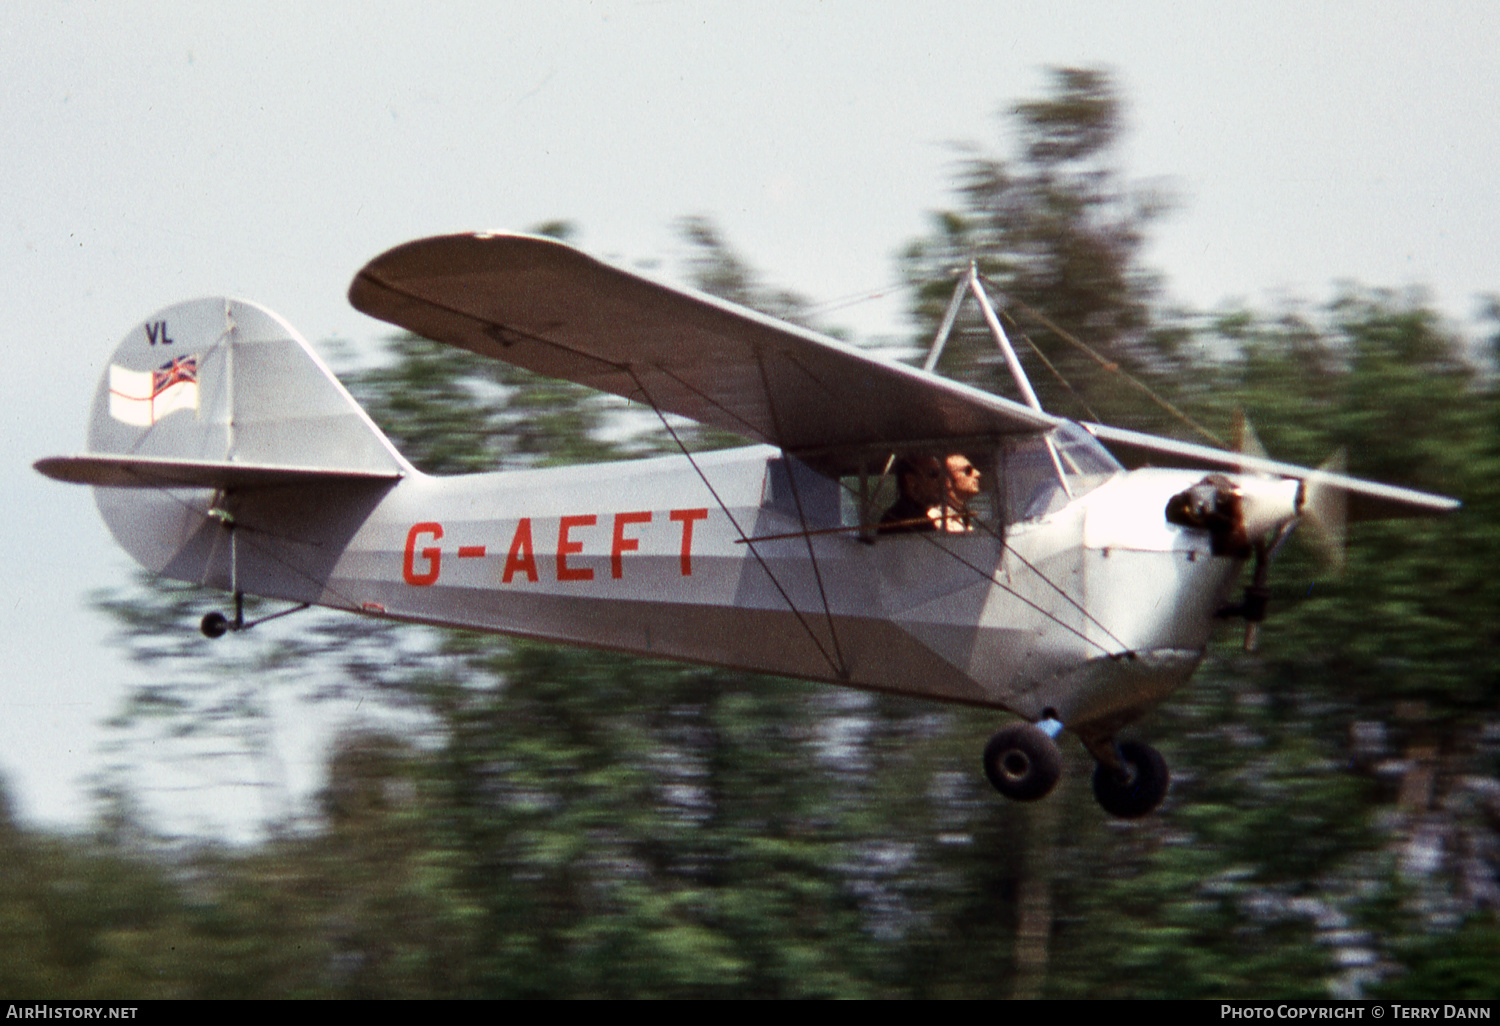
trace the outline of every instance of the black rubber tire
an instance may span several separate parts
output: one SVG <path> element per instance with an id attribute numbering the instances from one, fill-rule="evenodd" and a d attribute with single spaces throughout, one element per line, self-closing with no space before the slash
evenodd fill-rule
<path id="1" fill-rule="evenodd" d="M 1022 723 L 1004 728 L 993 735 L 985 747 L 983 759 L 985 773 L 991 784 L 1004 796 L 1015 801 L 1033 801 L 1044 797 L 1053 790 L 1061 776 L 1062 766 L 1061 753 L 1055 741 L 1034 724 Z"/>
<path id="2" fill-rule="evenodd" d="M 222 637 L 229 629 L 229 621 L 223 613 L 216 611 L 212 611 L 204 615 L 200 624 L 200 630 L 207 638 L 214 639 Z"/>
<path id="3" fill-rule="evenodd" d="M 1124 777 L 1102 763 L 1097 766 L 1093 776 L 1093 787 L 1097 801 L 1105 811 L 1116 817 L 1130 819 L 1144 817 L 1156 809 L 1167 794 L 1170 778 L 1166 762 L 1157 750 L 1141 742 L 1127 741 L 1119 744 L 1119 751 L 1129 771 Z"/>

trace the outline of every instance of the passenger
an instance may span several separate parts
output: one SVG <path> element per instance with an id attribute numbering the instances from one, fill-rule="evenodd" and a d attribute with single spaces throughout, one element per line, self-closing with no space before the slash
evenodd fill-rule
<path id="1" fill-rule="evenodd" d="M 892 469 L 897 481 L 899 498 L 883 515 L 878 529 L 880 533 L 901 533 L 933 531 L 937 529 L 936 521 L 944 498 L 946 473 L 943 465 L 936 457 L 921 456 L 900 458 Z"/>
<path id="2" fill-rule="evenodd" d="M 973 530 L 973 515 L 969 504 L 980 492 L 980 472 L 967 457 L 961 454 L 952 454 L 945 459 L 946 479 L 942 508 L 937 511 L 935 518 L 938 529 L 950 533 L 964 533 Z"/>

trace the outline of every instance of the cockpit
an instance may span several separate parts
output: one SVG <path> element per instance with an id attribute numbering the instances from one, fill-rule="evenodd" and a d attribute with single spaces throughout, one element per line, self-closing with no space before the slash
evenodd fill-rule
<path id="1" fill-rule="evenodd" d="M 775 459 L 769 463 L 766 504 L 798 524 L 802 531 L 822 532 L 849 529 L 867 540 L 880 536 L 933 532 L 1001 537 L 1006 524 L 1042 518 L 1100 486 L 1125 468 L 1091 435 L 1075 422 L 1064 422 L 1045 435 L 1018 436 L 994 441 L 971 439 L 944 447 L 873 455 L 860 474 L 834 477 L 795 460 Z"/>

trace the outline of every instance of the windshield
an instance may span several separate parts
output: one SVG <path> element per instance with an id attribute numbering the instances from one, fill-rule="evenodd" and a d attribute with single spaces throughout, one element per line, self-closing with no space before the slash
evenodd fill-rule
<path id="1" fill-rule="evenodd" d="M 1110 477 L 1124 470 L 1123 466 L 1091 435 L 1076 423 L 1065 422 L 1052 432 L 1051 437 L 1057 448 L 1064 472 L 1068 477 L 1069 488 L 1076 497 L 1094 489 Z"/>
<path id="2" fill-rule="evenodd" d="M 1004 480 L 1007 520 L 1013 522 L 1045 516 L 1059 509 L 1071 499 L 1081 497 L 1124 469 L 1101 444 L 1077 424 L 1064 422 L 1046 436 L 1031 436 L 1011 441 L 1005 448 Z"/>

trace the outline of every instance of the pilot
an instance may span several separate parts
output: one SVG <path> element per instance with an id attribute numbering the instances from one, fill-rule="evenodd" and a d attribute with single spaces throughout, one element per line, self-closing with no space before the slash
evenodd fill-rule
<path id="1" fill-rule="evenodd" d="M 878 529 L 880 533 L 900 533 L 934 531 L 944 498 L 947 474 L 943 463 L 931 456 L 899 458 L 892 469 L 897 481 L 899 498 L 883 515 Z"/>
<path id="2" fill-rule="evenodd" d="M 964 533 L 973 529 L 973 515 L 969 504 L 980 492 L 980 472 L 965 455 L 957 453 L 948 456 L 944 462 L 946 477 L 942 506 L 936 512 L 935 519 L 937 528 L 948 533 Z"/>

